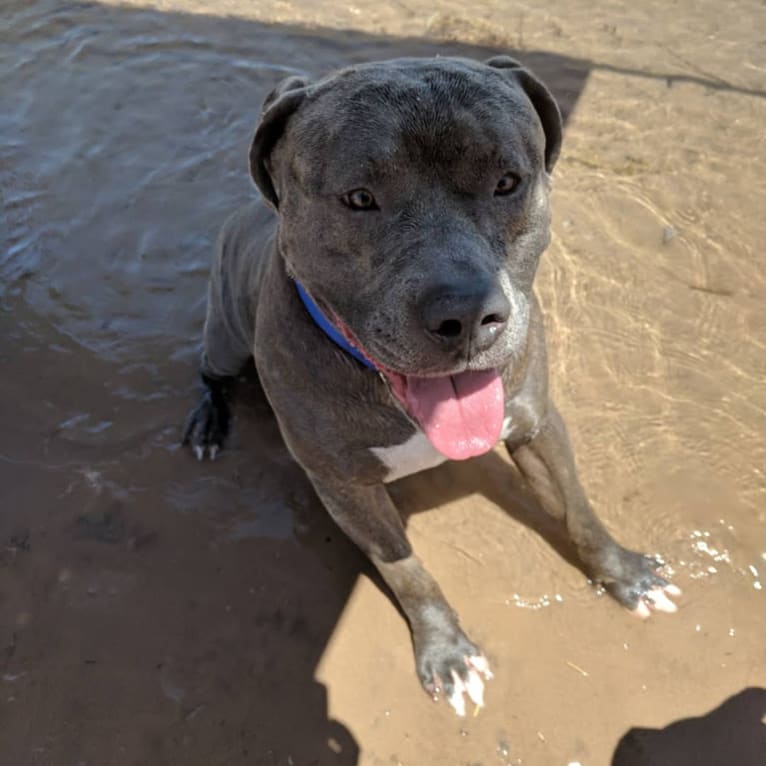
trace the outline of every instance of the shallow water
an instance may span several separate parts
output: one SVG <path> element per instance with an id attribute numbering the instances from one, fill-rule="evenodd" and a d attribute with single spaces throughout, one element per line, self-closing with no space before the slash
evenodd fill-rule
<path id="1" fill-rule="evenodd" d="M 6 1 L 0 31 L 0 348 L 3 425 L 0 452 L 0 748 L 13 766 L 26 764 L 609 763 L 622 736 L 633 727 L 660 729 L 731 702 L 713 716 L 644 738 L 617 753 L 614 764 L 683 763 L 695 742 L 724 763 L 762 763 L 764 698 L 743 688 L 766 686 L 766 478 L 766 320 L 764 316 L 766 57 L 757 35 L 764 8 L 756 2 L 725 19 L 715 4 L 608 4 L 597 24 L 588 3 L 554 3 L 538 10 L 487 1 L 469 14 L 457 3 L 264 3 L 220 2 L 215 7 L 176 0 L 151 7 Z M 554 238 L 537 283 L 549 320 L 553 388 L 572 432 L 585 485 L 598 510 L 623 543 L 664 554 L 684 594 L 680 614 L 639 625 L 599 596 L 541 534 L 528 498 L 511 486 L 501 454 L 408 479 L 393 488 L 415 545 L 497 671 L 482 715 L 462 722 L 424 698 L 415 677 L 406 625 L 377 586 L 365 561 L 332 525 L 282 444 L 275 424 L 256 388 L 245 384 L 232 443 L 218 463 L 199 465 L 177 446 L 179 425 L 193 400 L 208 262 L 217 231 L 228 212 L 255 193 L 246 171 L 246 150 L 264 93 L 287 73 L 318 74 L 352 61 L 437 52 L 483 57 L 510 46 L 540 73 L 561 100 L 568 120 L 563 156 L 555 173 Z"/>

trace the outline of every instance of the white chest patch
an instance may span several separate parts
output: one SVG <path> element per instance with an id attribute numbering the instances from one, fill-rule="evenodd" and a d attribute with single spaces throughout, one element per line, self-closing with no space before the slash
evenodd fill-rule
<path id="1" fill-rule="evenodd" d="M 446 457 L 436 450 L 423 432 L 418 429 L 407 441 L 401 444 L 388 447 L 375 447 L 370 449 L 376 457 L 383 462 L 388 471 L 384 479 L 386 483 L 395 481 L 406 476 L 435 467 L 446 461 Z M 511 417 L 505 417 L 503 424 L 501 439 L 505 439 L 511 431 Z"/>
<path id="2" fill-rule="evenodd" d="M 446 461 L 446 457 L 436 450 L 422 431 L 418 429 L 406 442 L 388 447 L 376 447 L 370 449 L 386 467 L 389 471 L 383 481 L 391 482 L 403 477 L 434 467 Z"/>

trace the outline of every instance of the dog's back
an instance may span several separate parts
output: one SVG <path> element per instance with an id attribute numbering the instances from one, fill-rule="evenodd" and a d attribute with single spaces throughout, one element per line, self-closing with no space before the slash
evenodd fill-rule
<path id="1" fill-rule="evenodd" d="M 252 353 L 254 341 L 255 314 L 263 271 L 273 247 L 277 219 L 272 211 L 259 199 L 242 207 L 229 217 L 222 228 L 210 274 L 208 301 L 215 310 L 209 311 L 205 327 L 206 368 L 210 373 L 221 376 L 236 375 Z"/>

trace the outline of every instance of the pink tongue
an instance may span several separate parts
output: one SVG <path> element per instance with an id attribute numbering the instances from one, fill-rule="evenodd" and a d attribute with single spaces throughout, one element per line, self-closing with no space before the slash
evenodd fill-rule
<path id="1" fill-rule="evenodd" d="M 495 370 L 465 372 L 456 375 L 437 378 L 406 377 L 405 405 L 411 415 L 416 419 L 435 448 L 449 459 L 458 460 L 465 459 L 488 452 L 500 438 L 504 415 L 504 392 L 501 378 Z"/>

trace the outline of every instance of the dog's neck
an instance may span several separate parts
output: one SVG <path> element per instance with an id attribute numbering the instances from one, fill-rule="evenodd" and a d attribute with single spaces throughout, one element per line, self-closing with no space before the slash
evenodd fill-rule
<path id="1" fill-rule="evenodd" d="M 295 280 L 296 290 L 308 313 L 315 323 L 325 334 L 332 341 L 343 350 L 355 358 L 368 368 L 375 370 L 376 368 L 373 362 L 368 359 L 364 354 L 350 343 L 332 323 L 313 300 L 299 281 Z"/>

